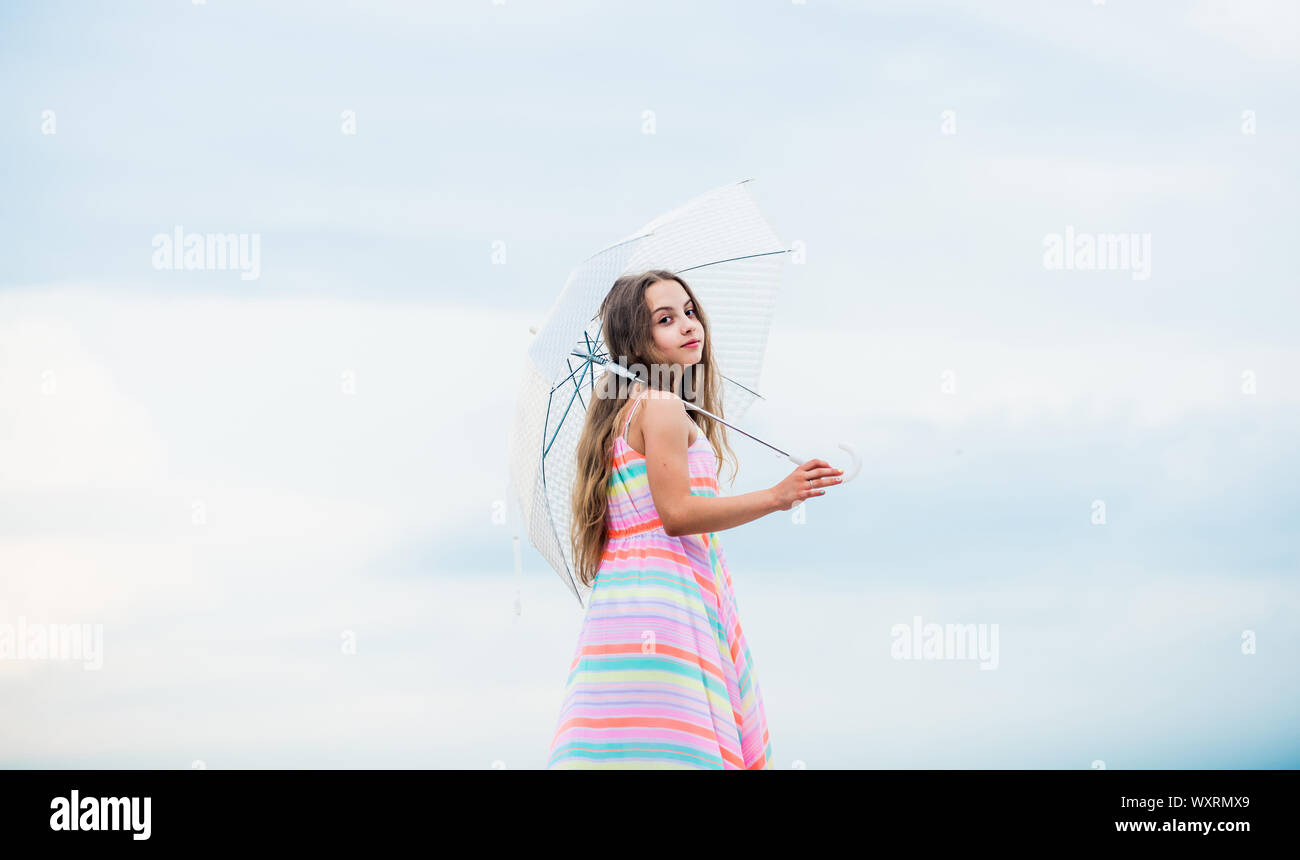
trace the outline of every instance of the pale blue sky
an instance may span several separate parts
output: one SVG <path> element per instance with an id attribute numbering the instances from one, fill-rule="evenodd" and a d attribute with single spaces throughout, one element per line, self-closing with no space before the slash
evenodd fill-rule
<path id="1" fill-rule="evenodd" d="M 505 443 L 524 346 L 577 262 L 694 195 L 746 177 L 779 234 L 808 248 L 779 302 L 759 403 L 746 419 L 759 434 L 834 461 L 841 440 L 864 452 L 862 477 L 809 505 L 805 524 L 778 514 L 722 534 L 781 767 L 1203 767 L 1293 767 L 1300 763 L 1295 439 L 1300 435 L 1295 262 L 1300 22 L 1287 2 L 730 3 L 208 3 L 10 4 L 0 12 L 0 145 L 5 156 L 0 306 L 0 624 L 22 617 L 104 624 L 104 669 L 0 660 L 0 766 L 251 767 L 541 767 L 582 612 L 538 554 L 526 550 L 522 583 L 513 576 L 510 528 L 491 519 L 506 490 Z M 179 224 L 192 231 L 261 235 L 261 276 L 153 269 L 151 238 Z M 1000 665 L 890 659 L 890 628 L 920 615 L 928 622 L 999 624 Z M 1119 271 L 1047 271 L 1042 239 L 1067 229 L 1151 235 L 1151 279 Z M 788 469 L 738 436 L 741 492 L 772 484 Z M 340 133 L 343 110 L 356 111 L 356 135 Z M 1241 654 L 1242 631 L 1255 631 L 1258 653 Z M 1106 502 L 1106 525 L 1089 521 L 1095 499 Z M 344 630 L 356 634 L 357 654 L 340 653 Z"/>

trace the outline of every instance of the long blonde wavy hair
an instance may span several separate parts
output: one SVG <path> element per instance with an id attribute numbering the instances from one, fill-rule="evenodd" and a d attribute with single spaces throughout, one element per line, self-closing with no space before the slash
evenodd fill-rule
<path id="1" fill-rule="evenodd" d="M 707 315 L 689 285 L 681 277 L 664 269 L 619 276 L 600 306 L 602 339 L 609 357 L 641 376 L 643 381 L 663 390 L 665 381 L 677 395 L 724 419 L 720 377 L 715 360 Z M 590 399 L 576 454 L 570 537 L 579 580 L 588 588 L 594 584 L 608 537 L 607 507 L 614 441 L 623 429 L 614 421 L 633 394 L 643 389 L 606 370 L 596 382 L 596 392 Z M 684 386 L 678 374 L 647 374 L 638 369 L 664 365 L 651 336 L 652 316 L 645 297 L 646 288 L 662 279 L 679 282 L 693 303 L 703 334 L 703 350 L 699 361 L 691 371 L 693 384 Z M 730 465 L 733 482 L 739 466 L 727 440 L 725 425 L 692 409 L 686 411 L 717 452 L 719 476 L 724 457 Z"/>

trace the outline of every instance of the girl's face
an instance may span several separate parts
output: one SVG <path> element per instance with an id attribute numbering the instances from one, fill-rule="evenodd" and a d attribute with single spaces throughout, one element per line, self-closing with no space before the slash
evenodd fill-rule
<path id="1" fill-rule="evenodd" d="M 665 363 L 686 366 L 698 363 L 703 355 L 704 330 L 698 319 L 694 303 L 679 282 L 668 280 L 659 280 L 645 290 L 645 298 L 651 310 L 651 329 L 654 343 L 661 358 Z"/>

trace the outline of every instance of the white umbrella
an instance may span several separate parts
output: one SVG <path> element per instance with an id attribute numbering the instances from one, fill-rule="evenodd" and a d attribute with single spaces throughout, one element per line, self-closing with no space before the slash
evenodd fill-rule
<path id="1" fill-rule="evenodd" d="M 590 590 L 576 579 L 569 540 L 570 496 L 575 478 L 575 452 L 598 373 L 605 369 L 636 378 L 606 355 L 600 333 L 599 306 L 619 275 L 659 268 L 683 275 L 708 313 L 714 356 L 725 383 L 722 391 L 729 419 L 741 418 L 759 395 L 756 390 L 788 250 L 762 215 L 745 180 L 709 192 L 648 223 L 635 234 L 595 254 L 575 269 L 528 350 L 509 447 L 511 485 L 529 539 L 583 605 L 581 592 Z M 794 456 L 687 402 L 685 406 L 705 413 L 800 465 L 807 460 Z M 840 445 L 856 459 L 846 481 L 858 472 L 857 457 L 848 446 Z"/>

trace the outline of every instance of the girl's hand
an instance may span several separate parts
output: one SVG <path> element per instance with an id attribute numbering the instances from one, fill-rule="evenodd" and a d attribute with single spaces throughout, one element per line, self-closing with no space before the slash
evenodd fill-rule
<path id="1" fill-rule="evenodd" d="M 828 462 L 820 459 L 811 459 L 797 468 L 771 490 L 777 510 L 788 510 L 805 499 L 826 494 L 824 487 L 840 483 L 843 470 L 830 467 Z"/>

